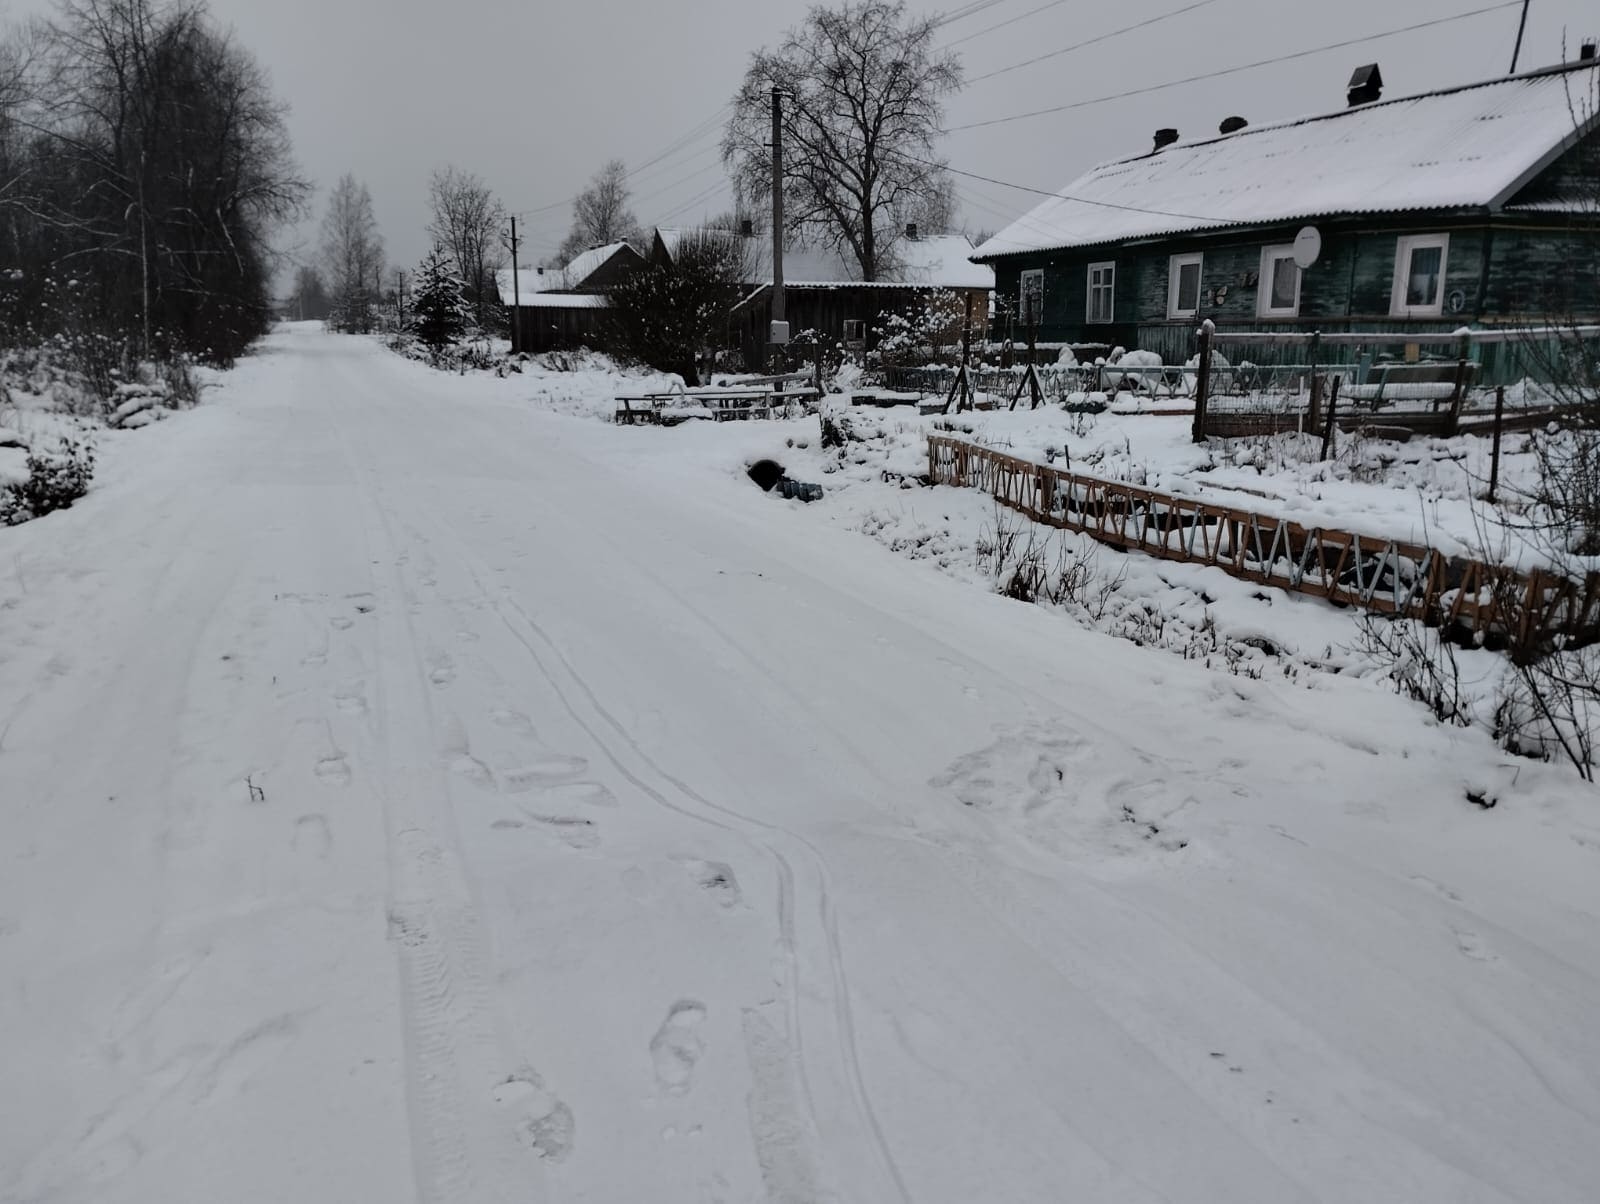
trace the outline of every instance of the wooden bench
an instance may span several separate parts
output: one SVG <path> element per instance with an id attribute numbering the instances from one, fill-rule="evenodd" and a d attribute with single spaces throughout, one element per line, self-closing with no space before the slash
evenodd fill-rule
<path id="1" fill-rule="evenodd" d="M 1368 402 L 1372 411 L 1400 401 L 1419 401 L 1432 402 L 1436 410 L 1441 403 L 1455 400 L 1460 365 L 1452 360 L 1418 363 L 1391 362 L 1374 364 L 1368 372 L 1366 383 L 1346 385 L 1341 391 L 1341 397 L 1352 402 Z M 1463 391 L 1470 388 L 1478 377 L 1479 365 L 1469 361 L 1465 377 L 1458 385 Z"/>
<path id="2" fill-rule="evenodd" d="M 779 392 L 770 387 L 734 385 L 688 389 L 678 385 L 669 389 L 616 396 L 617 408 L 614 420 L 619 424 L 632 425 L 639 424 L 672 425 L 695 418 L 708 417 L 715 421 L 746 420 L 772 417 L 776 409 L 794 401 L 811 404 L 817 397 L 815 388 L 800 388 Z"/>

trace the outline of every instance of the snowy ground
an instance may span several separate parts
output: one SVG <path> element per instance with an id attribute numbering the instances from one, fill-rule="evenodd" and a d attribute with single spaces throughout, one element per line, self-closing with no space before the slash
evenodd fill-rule
<path id="1" fill-rule="evenodd" d="M 296 328 L 272 339 L 191 412 L 106 447 L 100 486 L 75 508 L 0 534 L 0 1048 L 0 1199 L 25 1201 L 280 1200 L 1045 1201 L 1590 1201 L 1600 1169 L 1600 809 L 1567 770 L 1503 758 L 1480 732 L 1440 729 L 1369 683 L 1318 674 L 1318 686 L 1239 677 L 1099 635 L 892 552 L 852 530 L 859 506 L 968 507 L 979 495 L 826 476 L 810 423 L 625 429 L 548 412 L 605 407 L 603 378 L 449 377 L 358 340 Z M 758 494 L 739 470 L 771 441 L 831 489 L 812 507 Z"/>

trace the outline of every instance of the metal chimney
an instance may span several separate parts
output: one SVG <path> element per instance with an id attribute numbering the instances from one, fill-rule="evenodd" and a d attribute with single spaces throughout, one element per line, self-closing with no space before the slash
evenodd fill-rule
<path id="1" fill-rule="evenodd" d="M 1232 134 L 1247 127 L 1249 122 L 1241 116 L 1231 116 L 1220 122 L 1219 132 L 1224 135 Z"/>
<path id="2" fill-rule="evenodd" d="M 752 219 L 747 218 L 740 221 L 740 236 L 747 238 L 753 237 L 754 233 L 753 223 Z"/>
<path id="3" fill-rule="evenodd" d="M 1378 64 L 1371 64 L 1357 68 L 1350 79 L 1347 96 L 1348 107 L 1355 107 L 1376 101 L 1380 98 L 1383 86 L 1383 81 Z"/>
<path id="4" fill-rule="evenodd" d="M 1579 61 L 1584 62 L 1594 61 L 1597 57 L 1597 43 L 1594 39 L 1583 42 L 1580 48 Z"/>
<path id="5" fill-rule="evenodd" d="M 914 222 L 906 224 L 905 231 L 905 237 L 909 240 L 916 240 L 918 237 L 918 225 Z"/>
<path id="6" fill-rule="evenodd" d="M 1175 143 L 1179 140 L 1179 132 L 1176 128 L 1160 128 L 1155 132 L 1154 151 L 1158 152 L 1166 147 Z"/>

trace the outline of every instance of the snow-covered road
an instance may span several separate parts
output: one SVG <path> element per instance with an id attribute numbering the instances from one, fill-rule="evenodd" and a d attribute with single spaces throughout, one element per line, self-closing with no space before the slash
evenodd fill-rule
<path id="1" fill-rule="evenodd" d="M 1241 680 L 1119 642 L 951 580 L 738 481 L 662 457 L 674 432 L 624 430 L 538 413 L 359 341 L 303 330 L 276 336 L 200 409 L 156 431 L 79 507 L 0 536 L 0 1200 L 105 1202 L 922 1201 L 1592 1201 L 1600 1173 L 1600 803 L 1560 768 L 1502 762 L 1484 737 L 1424 727 L 1420 711 L 1365 684 L 1326 679 L 1313 688 Z M 1500 798 L 1487 812 L 1465 801 L 1468 788 Z"/>

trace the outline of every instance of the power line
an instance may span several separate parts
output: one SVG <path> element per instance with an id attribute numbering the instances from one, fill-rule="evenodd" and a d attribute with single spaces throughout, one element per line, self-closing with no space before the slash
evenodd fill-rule
<path id="1" fill-rule="evenodd" d="M 692 197 L 687 201 L 662 215 L 656 224 L 660 224 L 670 220 L 719 193 L 722 189 L 730 186 L 728 180 L 724 179 L 716 182 L 711 187 Z"/>
<path id="2" fill-rule="evenodd" d="M 1214 222 L 1224 220 L 1216 217 L 1095 200 L 1055 191 L 1044 190 L 956 168 L 930 160 L 918 159 L 900 152 L 891 152 L 925 165 L 940 168 L 952 174 L 1054 199 L 1070 200 L 1093 206 L 1131 212 L 1205 222 Z"/>
<path id="3" fill-rule="evenodd" d="M 947 50 L 963 43 L 1023 20 L 1039 13 L 1059 6 L 1069 0 L 1051 0 L 1049 2 L 1019 15 L 983 28 L 946 43 L 942 48 Z"/>
<path id="4" fill-rule="evenodd" d="M 1180 8 L 1148 18 L 1122 28 L 991 71 L 967 81 L 970 85 L 1108 41 L 1125 34 L 1143 29 L 1213 4 L 1217 0 L 1195 0 Z"/>
<path id="5" fill-rule="evenodd" d="M 703 165 L 692 172 L 683 176 L 669 184 L 663 185 L 639 196 L 630 198 L 630 203 L 636 205 L 669 191 L 688 181 L 699 178 L 711 170 L 720 168 L 720 161 Z M 689 161 L 704 155 L 703 149 L 698 155 L 690 156 Z"/>
<path id="6" fill-rule="evenodd" d="M 696 123 L 684 134 L 673 140 L 668 146 L 651 158 L 624 173 L 623 179 L 628 180 L 702 138 L 712 130 L 733 105 L 731 101 L 723 104 L 708 117 Z M 518 211 L 518 216 L 523 218 L 561 208 L 573 203 L 582 195 L 581 191 L 551 204 Z"/>
<path id="7" fill-rule="evenodd" d="M 1130 97 L 1158 92 L 1191 83 L 1228 76 L 1265 66 L 1297 60 L 1333 50 L 1347 48 L 1480 16 L 1520 5 L 1523 0 L 1505 0 L 1499 3 L 1452 16 L 1417 23 L 1375 34 L 1354 38 L 1167 82 L 1028 112 L 946 128 L 943 133 L 952 133 L 1004 124 L 1015 121 L 1079 109 Z"/>
<path id="8" fill-rule="evenodd" d="M 1008 188 L 1054 199 L 1072 200 L 1088 205 L 1125 211 L 1205 222 L 1214 222 L 1224 220 L 1216 217 L 1101 201 L 1033 187 L 952 167 L 947 163 L 914 155 L 907 152 L 880 146 L 880 153 L 903 161 Z M 849 131 L 840 131 L 843 136 L 850 137 Z M 797 111 L 806 111 L 797 107 Z"/>
<path id="9" fill-rule="evenodd" d="M 1006 0 L 973 0 L 975 1 L 962 6 L 938 17 L 931 23 L 931 28 L 937 29 L 949 24 L 974 16 L 1005 1 Z"/>

